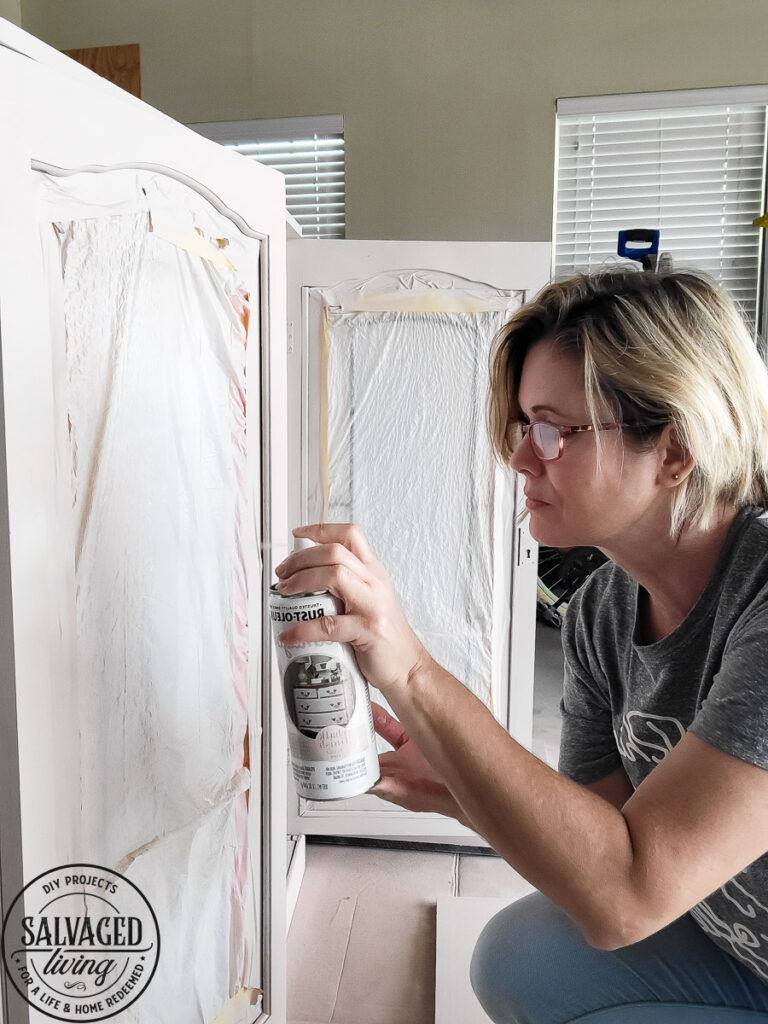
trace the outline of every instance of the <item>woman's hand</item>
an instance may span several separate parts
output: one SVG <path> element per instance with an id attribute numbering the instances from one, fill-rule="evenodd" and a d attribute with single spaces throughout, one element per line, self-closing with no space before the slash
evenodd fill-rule
<path id="1" fill-rule="evenodd" d="M 277 588 L 282 595 L 327 590 L 343 601 L 344 614 L 328 616 L 290 627 L 279 635 L 281 642 L 289 647 L 316 641 L 333 641 L 352 644 L 361 672 L 368 681 L 388 696 L 407 685 L 409 675 L 430 660 L 429 655 L 407 622 L 386 570 L 374 557 L 362 532 L 353 524 L 316 524 L 295 529 L 293 535 L 317 541 L 317 546 L 292 553 L 275 570 L 281 581 Z"/>
<path id="2" fill-rule="evenodd" d="M 441 777 L 434 771 L 414 742 L 405 732 L 401 724 L 379 705 L 372 702 L 374 725 L 376 732 L 395 747 L 394 751 L 381 754 L 379 758 L 381 778 L 369 792 L 374 795 L 412 811 L 423 812 L 437 812 L 469 824 L 461 815 L 461 811 Z"/>

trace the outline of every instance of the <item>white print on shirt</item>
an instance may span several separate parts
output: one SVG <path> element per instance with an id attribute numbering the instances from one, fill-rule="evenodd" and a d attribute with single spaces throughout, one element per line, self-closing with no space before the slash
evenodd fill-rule
<path id="1" fill-rule="evenodd" d="M 723 895 L 739 909 L 744 916 L 751 918 L 755 918 L 757 913 L 756 907 L 768 915 L 768 907 L 760 902 L 751 894 L 734 878 L 730 880 L 721 889 Z"/>
<path id="2" fill-rule="evenodd" d="M 730 880 L 708 899 L 718 895 L 733 906 L 733 918 L 727 921 L 719 916 L 707 900 L 703 900 L 690 910 L 690 914 L 701 928 L 768 982 L 768 936 L 759 929 L 765 924 L 768 907 L 759 901 L 734 878 Z M 630 762 L 642 761 L 658 764 L 683 736 L 686 731 L 680 721 L 672 717 L 649 714 L 641 711 L 631 711 L 624 714 L 619 732 L 614 733 L 619 751 Z"/>
<path id="3" fill-rule="evenodd" d="M 703 900 L 689 912 L 704 931 L 728 945 L 735 956 L 753 968 L 764 980 L 768 981 L 768 935 L 761 932 L 757 934 L 743 923 L 737 920 L 729 923 L 721 919 L 710 906 L 707 900 Z M 755 907 L 759 907 L 765 913 L 768 909 L 732 878 L 718 891 L 740 910 L 744 917 L 753 920 L 756 916 Z"/>
<path id="4" fill-rule="evenodd" d="M 642 760 L 658 764 L 663 758 L 685 734 L 685 730 L 680 721 L 672 717 L 650 714 L 640 711 L 629 711 L 624 714 L 619 732 L 614 732 L 617 746 L 621 756 L 632 762 Z"/>

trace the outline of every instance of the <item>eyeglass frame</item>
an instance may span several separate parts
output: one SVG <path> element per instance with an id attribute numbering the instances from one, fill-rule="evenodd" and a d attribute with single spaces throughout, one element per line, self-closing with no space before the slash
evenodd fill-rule
<path id="1" fill-rule="evenodd" d="M 594 432 L 598 430 L 619 429 L 626 424 L 618 423 L 600 423 L 596 425 L 590 424 L 568 426 L 556 424 L 546 420 L 538 420 L 530 421 L 516 420 L 517 424 L 520 428 L 522 440 L 527 437 L 532 427 L 538 424 L 542 424 L 557 429 L 559 436 L 558 452 L 554 457 L 548 458 L 541 456 L 531 440 L 531 446 L 534 453 L 539 460 L 545 462 L 557 461 L 562 457 L 564 450 L 564 438 L 573 434 L 583 432 Z"/>

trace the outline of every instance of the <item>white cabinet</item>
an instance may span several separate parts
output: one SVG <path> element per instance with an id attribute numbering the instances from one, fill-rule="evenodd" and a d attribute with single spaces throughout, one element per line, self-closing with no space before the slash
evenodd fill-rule
<path id="1" fill-rule="evenodd" d="M 266 596 L 272 573 L 272 548 L 287 545 L 284 183 L 281 176 L 210 143 L 0 20 L 0 332 L 2 359 L 0 438 L 0 902 L 5 913 L 26 881 L 59 865 L 86 862 L 114 869 L 139 886 L 156 913 L 161 939 L 159 963 L 151 985 L 122 1015 L 124 1020 L 244 1021 L 285 1021 L 285 744 L 283 710 L 270 684 L 273 667 Z M 50 1019 L 24 1001 L 0 969 L 4 1024 Z"/>
<path id="2" fill-rule="evenodd" d="M 513 735 L 530 743 L 536 549 L 515 524 L 515 480 L 490 473 L 483 433 L 484 347 L 473 342 L 547 279 L 548 244 L 291 241 L 287 268 L 283 177 L 207 141 L 65 58 L 8 23 L 0 20 L 0 354 L 0 779 L 0 911 L 7 912 L 25 882 L 57 865 L 85 862 L 107 866 L 139 884 L 157 914 L 162 949 L 155 979 L 123 1020 L 285 1021 L 286 833 L 376 835 L 472 842 L 472 833 L 439 815 L 416 816 L 369 796 L 329 807 L 298 800 L 286 784 L 285 725 L 266 610 L 273 565 L 288 553 L 291 525 L 359 513 L 375 544 L 392 509 L 388 542 L 395 551 L 406 515 L 454 547 L 458 573 L 442 578 L 410 534 L 399 561 L 430 577 L 434 593 L 459 588 L 439 613 L 454 616 L 444 636 L 426 617 L 417 623 L 449 668 L 475 688 Z M 445 486 L 439 445 L 430 461 L 423 432 L 403 432 L 391 373 L 379 382 L 376 414 L 356 423 L 370 433 L 386 421 L 382 452 L 400 447 L 407 457 L 380 475 L 390 492 L 377 495 L 362 438 L 337 421 L 322 437 L 322 416 L 360 407 L 359 391 L 344 405 L 343 388 L 370 386 L 379 353 L 367 350 L 368 366 L 337 363 L 331 407 L 321 389 L 324 330 L 334 327 L 347 361 L 364 353 L 347 344 L 366 315 L 381 329 L 381 315 L 454 316 L 456 374 L 448 351 L 436 350 L 434 364 L 416 361 L 414 405 L 451 431 L 456 487 Z M 0 1024 L 42 1021 L 0 970 Z M 341 713 L 332 677 L 312 708 L 296 707 L 310 729 Z M 406 271 L 382 307 L 381 278 Z M 344 454 L 331 481 L 323 467 L 330 451 Z M 425 350 L 391 351 L 394 368 Z"/>
<path id="3" fill-rule="evenodd" d="M 410 622 L 432 655 L 478 696 L 519 742 L 531 746 L 537 545 L 515 515 L 521 496 L 515 476 L 494 466 L 486 431 L 488 358 L 492 337 L 516 308 L 549 280 L 550 243 L 288 240 L 289 509 L 292 524 L 323 521 L 357 522 L 389 572 Z M 484 842 L 459 823 L 436 814 L 414 814 L 370 795 L 334 802 L 306 801 L 289 791 L 289 828 L 292 833 L 389 837 L 476 845 Z M 387 704 L 375 690 L 372 698 Z"/>

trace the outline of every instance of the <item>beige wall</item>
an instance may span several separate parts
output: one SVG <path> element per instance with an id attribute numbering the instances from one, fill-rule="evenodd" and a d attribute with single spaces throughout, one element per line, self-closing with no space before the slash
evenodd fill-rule
<path id="1" fill-rule="evenodd" d="M 137 42 L 141 45 L 143 98 L 184 122 L 339 113 L 345 116 L 348 183 L 348 238 L 539 240 L 551 238 L 554 125 L 554 100 L 560 96 L 768 83 L 768 2 L 762 0 L 458 0 L 75 0 L 22 0 L 23 27 L 60 49 Z"/>
<path id="2" fill-rule="evenodd" d="M 21 0 L 0 0 L 0 18 L 3 18 L 17 25 L 21 25 Z"/>

